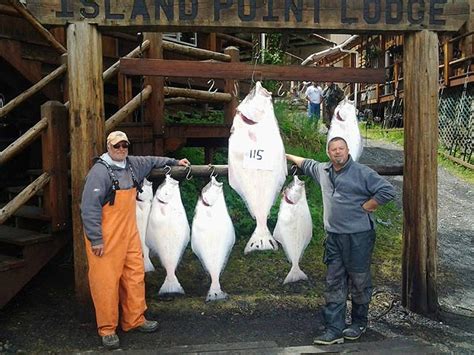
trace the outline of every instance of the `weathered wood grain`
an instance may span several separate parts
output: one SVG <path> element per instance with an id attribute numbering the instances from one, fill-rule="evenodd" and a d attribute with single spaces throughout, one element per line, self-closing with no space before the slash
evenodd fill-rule
<path id="1" fill-rule="evenodd" d="M 404 141 L 405 165 L 403 184 L 403 213 L 404 219 L 403 242 L 402 288 L 402 304 L 415 312 L 427 315 L 437 314 L 438 304 L 436 280 L 437 274 L 437 159 L 438 137 L 438 35 L 430 30 L 406 35 L 404 42 L 404 119 L 405 137 Z"/>
<path id="2" fill-rule="evenodd" d="M 78 301 L 83 304 L 87 304 L 90 298 L 87 274 L 87 263 L 82 222 L 80 216 L 80 205 L 84 180 L 92 164 L 92 158 L 101 154 L 104 150 L 104 106 L 102 70 L 103 72 L 101 36 L 96 26 L 83 22 L 69 24 L 67 31 L 68 53 L 68 78 L 70 133 L 71 157 L 71 182 L 74 252 L 75 288 Z"/>
<path id="3" fill-rule="evenodd" d="M 469 2 L 465 0 L 453 0 L 448 2 L 441 0 L 411 1 L 395 1 L 381 0 L 377 1 L 351 0 L 296 0 L 292 1 L 278 0 L 269 1 L 243 0 L 201 0 L 197 1 L 183 0 L 170 1 L 162 0 L 114 0 L 92 0 L 87 2 L 76 0 L 28 0 L 27 7 L 43 24 L 64 24 L 71 21 L 85 20 L 104 27 L 115 27 L 119 26 L 135 28 L 144 31 L 207 31 L 211 32 L 234 31 L 293 31 L 309 30 L 321 33 L 325 31 L 332 33 L 371 33 L 401 31 L 413 31 L 425 29 L 440 31 L 457 31 L 469 17 Z"/>

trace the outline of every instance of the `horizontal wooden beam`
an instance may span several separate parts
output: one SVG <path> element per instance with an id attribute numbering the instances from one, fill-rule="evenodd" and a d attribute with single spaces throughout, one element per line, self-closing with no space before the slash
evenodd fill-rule
<path id="1" fill-rule="evenodd" d="M 286 81 L 296 80 L 315 81 L 346 82 L 349 83 L 385 83 L 385 69 L 379 69 L 324 67 L 285 66 L 269 65 L 255 65 L 243 63 L 222 63 L 152 59 L 144 59 L 124 58 L 120 60 L 120 72 L 127 75 L 167 76 L 176 77 L 227 79 L 234 79 L 241 80 L 250 79 L 259 80 L 268 79 Z"/>
<path id="2" fill-rule="evenodd" d="M 229 55 L 204 49 L 187 46 L 175 43 L 168 41 L 163 41 L 162 45 L 163 49 L 171 52 L 175 52 L 181 54 L 194 58 L 208 60 L 216 60 L 226 62 L 230 62 L 231 59 Z"/>
<path id="3" fill-rule="evenodd" d="M 181 97 L 198 99 L 199 100 L 219 102 L 228 102 L 232 100 L 232 95 L 227 93 L 211 92 L 200 90 L 170 87 L 166 86 L 164 89 L 164 95 L 167 96 Z"/>
<path id="4" fill-rule="evenodd" d="M 447 31 L 458 31 L 469 18 L 469 0 L 390 1 L 386 0 L 374 1 L 361 0 L 341 1 L 328 0 L 268 1 L 234 1 L 228 0 L 164 1 L 96 0 L 92 1 L 78 0 L 27 0 L 27 7 L 43 24 L 60 25 L 77 21 L 87 21 L 107 29 L 121 27 L 125 27 L 131 30 L 171 32 L 240 32 L 244 31 L 255 32 L 267 32 L 271 31 L 286 32 L 349 33 L 366 33 L 375 34 L 387 32 L 409 32 L 422 30 Z"/>
<path id="5" fill-rule="evenodd" d="M 191 170 L 190 175 L 198 177 L 209 177 L 212 172 L 221 176 L 227 177 L 228 171 L 228 165 L 197 165 L 195 166 L 191 166 Z M 371 168 L 381 175 L 403 175 L 403 165 L 384 166 L 378 165 L 374 165 L 366 164 Z M 170 172 L 171 176 L 175 178 L 180 179 L 184 178 L 188 173 L 188 168 L 180 166 L 172 166 Z M 166 173 L 166 169 L 162 168 L 157 169 L 153 169 L 149 177 L 151 179 L 156 179 L 163 178 Z M 292 170 L 291 166 L 288 166 L 288 174 L 292 174 Z M 297 174 L 303 174 L 299 169 Z"/>

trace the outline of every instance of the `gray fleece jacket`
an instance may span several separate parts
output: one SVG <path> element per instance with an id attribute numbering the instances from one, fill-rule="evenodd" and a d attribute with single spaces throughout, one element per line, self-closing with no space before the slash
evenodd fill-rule
<path id="1" fill-rule="evenodd" d="M 335 173 L 331 162 L 322 163 L 309 159 L 304 160 L 301 167 L 304 173 L 312 178 L 320 184 L 322 192 L 324 210 L 323 217 L 325 230 L 332 233 L 347 234 L 362 232 L 374 229 L 374 222 L 372 214 L 365 211 L 362 206 L 368 199 L 373 198 L 381 205 L 386 203 L 393 199 L 395 195 L 395 191 L 392 185 L 373 170 L 366 166 L 353 161 L 349 155 L 349 159 L 341 170 Z"/>
<path id="2" fill-rule="evenodd" d="M 102 207 L 109 202 L 112 189 L 112 180 L 107 169 L 103 164 L 96 162 L 87 175 L 85 185 L 83 190 L 81 206 L 81 215 L 86 236 L 90 240 L 92 245 L 98 245 L 103 243 L 102 236 Z M 178 160 L 172 158 L 148 156 L 129 156 L 125 167 L 109 164 L 119 182 L 119 186 L 121 190 L 132 189 L 133 183 L 129 168 L 130 163 L 138 183 L 141 184 L 144 178 L 150 173 L 153 168 L 159 168 L 168 165 L 172 166 L 177 165 Z M 108 158 L 108 163 L 113 162 Z"/>

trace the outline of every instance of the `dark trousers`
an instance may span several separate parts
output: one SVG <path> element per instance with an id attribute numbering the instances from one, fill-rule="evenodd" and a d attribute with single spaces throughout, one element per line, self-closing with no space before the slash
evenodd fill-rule
<path id="1" fill-rule="evenodd" d="M 349 290 L 352 296 L 352 323 L 362 326 L 367 325 L 369 303 L 370 303 L 372 292 L 372 287 L 370 269 L 371 260 L 375 239 L 375 230 L 370 230 L 365 232 L 350 234 L 343 234 L 327 233 L 327 237 L 325 243 L 325 248 L 324 261 L 327 266 L 326 285 L 326 290 L 325 295 L 326 303 L 323 313 L 326 324 L 326 328 L 340 335 L 345 327 L 346 303 Z"/>

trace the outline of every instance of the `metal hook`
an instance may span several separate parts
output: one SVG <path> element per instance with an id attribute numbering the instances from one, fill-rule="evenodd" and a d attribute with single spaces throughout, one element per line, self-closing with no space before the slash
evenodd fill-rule
<path id="1" fill-rule="evenodd" d="M 281 97 L 285 95 L 286 93 L 286 91 L 281 91 L 284 85 L 282 82 L 281 82 L 278 88 L 277 95 L 277 96 Z"/>
<path id="2" fill-rule="evenodd" d="M 209 163 L 208 167 L 210 171 L 211 169 L 210 178 L 214 177 L 215 178 L 219 175 L 216 173 L 215 172 L 216 169 L 214 165 L 210 164 Z"/>
<path id="3" fill-rule="evenodd" d="M 191 80 L 189 77 L 187 80 L 188 88 L 191 89 L 192 89 L 191 84 Z"/>
<path id="4" fill-rule="evenodd" d="M 189 181 L 190 180 L 194 177 L 191 175 L 192 171 L 191 165 L 188 165 L 186 168 L 186 174 L 185 179 Z"/>
<path id="5" fill-rule="evenodd" d="M 164 167 L 165 175 L 171 175 L 171 167 L 167 165 Z"/>
<path id="6" fill-rule="evenodd" d="M 292 176 L 296 176 L 297 175 L 298 167 L 296 164 L 293 164 L 290 169 L 290 171 L 292 175 Z"/>
<path id="7" fill-rule="evenodd" d="M 208 92 L 212 93 L 216 93 L 218 90 L 216 87 L 214 91 L 213 89 L 215 84 L 215 80 L 213 79 L 211 79 L 207 81 L 208 82 L 206 83 L 211 85 L 209 89 L 208 88 Z"/>
<path id="8" fill-rule="evenodd" d="M 239 87 L 239 83 L 238 81 L 234 81 L 234 85 L 233 96 L 238 98 L 239 96 L 240 91 Z"/>

